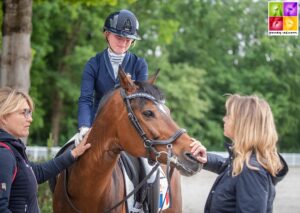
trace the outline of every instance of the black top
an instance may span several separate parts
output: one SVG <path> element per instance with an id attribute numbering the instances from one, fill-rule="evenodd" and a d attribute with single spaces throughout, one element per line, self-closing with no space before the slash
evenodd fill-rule
<path id="1" fill-rule="evenodd" d="M 204 167 L 207 170 L 219 174 L 208 196 L 205 207 L 205 213 L 218 213 L 233 212 L 240 213 L 244 212 L 267 213 L 271 213 L 273 208 L 273 203 L 275 196 L 275 184 L 284 178 L 288 171 L 288 167 L 284 159 L 280 156 L 282 162 L 285 167 L 274 177 L 258 163 L 255 153 L 253 153 L 250 159 L 250 164 L 258 168 L 258 170 L 251 170 L 245 164 L 240 175 L 232 177 L 232 165 L 233 157 L 230 146 L 229 148 L 229 158 L 224 158 L 218 155 L 212 153 L 208 153 L 208 160 Z"/>
<path id="2" fill-rule="evenodd" d="M 40 211 L 38 206 L 37 195 L 38 184 L 42 183 L 55 176 L 67 167 L 76 161 L 75 160 L 70 151 L 63 154 L 58 157 L 43 163 L 34 163 L 29 161 L 25 151 L 26 148 L 22 141 L 13 137 L 13 136 L 1 129 L 0 130 L 0 141 L 8 145 L 12 149 L 13 153 L 9 150 L 1 146 L 0 147 L 0 213 L 11 213 L 9 212 L 17 213 L 22 212 L 39 213 Z M 13 181 L 13 175 L 16 165 L 17 167 L 17 173 Z"/>

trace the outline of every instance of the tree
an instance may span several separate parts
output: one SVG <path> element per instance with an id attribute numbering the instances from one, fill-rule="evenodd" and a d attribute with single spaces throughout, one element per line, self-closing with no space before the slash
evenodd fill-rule
<path id="1" fill-rule="evenodd" d="M 77 102 L 80 90 L 80 82 L 82 70 L 84 65 L 90 57 L 94 56 L 96 52 L 105 47 L 105 41 L 102 37 L 101 25 L 103 25 L 105 16 L 108 14 L 107 7 L 111 2 L 100 1 L 102 2 L 85 0 L 85 1 L 58 0 L 54 2 L 46 2 L 36 0 L 33 5 L 34 17 L 33 22 L 34 32 L 32 37 L 35 60 L 32 69 L 32 93 L 35 97 L 39 96 L 36 101 L 39 111 L 39 117 L 43 115 L 43 119 L 34 124 L 34 130 L 39 129 L 43 131 L 34 132 L 33 137 L 43 138 L 48 137 L 50 133 L 55 145 L 63 144 L 76 132 L 77 120 Z M 43 120 L 48 120 L 51 122 L 43 122 Z M 59 133 L 64 132 L 64 134 Z"/>
<path id="2" fill-rule="evenodd" d="M 1 87 L 8 86 L 16 88 L 20 88 L 28 92 L 30 87 L 30 70 L 32 58 L 31 55 L 31 48 L 30 39 L 32 28 L 31 17 L 32 19 L 32 0 L 4 0 L 2 8 L 3 12 L 2 41 L 2 51 L 1 58 L 0 75 L 1 79 L 0 84 Z"/>
<path id="3" fill-rule="evenodd" d="M 77 122 L 77 102 L 79 95 L 80 81 L 83 67 L 87 60 L 106 47 L 101 30 L 105 17 L 111 12 L 124 8 L 134 11 L 140 22 L 140 33 L 143 39 L 137 43 L 131 51 L 148 60 L 150 75 L 157 67 L 162 69 L 157 83 L 166 93 L 167 103 L 175 120 L 195 137 L 199 139 L 210 149 L 223 150 L 223 137 L 222 119 L 224 112 L 225 93 L 257 94 L 267 99 L 272 107 L 280 136 L 280 148 L 289 151 L 300 150 L 299 137 L 299 114 L 300 99 L 297 93 L 300 84 L 299 73 L 299 39 L 288 37 L 270 37 L 266 35 L 267 27 L 267 5 L 262 1 L 247 0 L 243 1 L 230 1 L 222 0 L 208 1 L 204 0 L 194 1 L 168 0 L 146 1 L 126 0 L 61 0 L 51 1 L 33 0 L 33 23 L 32 44 L 33 60 L 31 74 L 32 81 L 30 91 L 37 105 L 31 130 L 30 142 L 43 145 L 51 131 L 56 142 L 62 144 L 76 132 Z"/>

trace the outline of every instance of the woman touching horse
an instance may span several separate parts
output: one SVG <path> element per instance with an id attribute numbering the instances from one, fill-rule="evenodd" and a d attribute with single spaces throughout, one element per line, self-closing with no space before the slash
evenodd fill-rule
<path id="1" fill-rule="evenodd" d="M 26 92 L 16 89 L 7 87 L 3 88 L 0 88 L 0 187 L 0 213 L 9 213 L 11 212 L 18 213 L 22 212 L 39 213 L 40 211 L 38 203 L 37 194 L 38 184 L 42 183 L 57 175 L 67 167 L 74 163 L 78 157 L 84 153 L 90 146 L 90 144 L 86 144 L 86 138 L 75 148 L 58 157 L 43 163 L 38 163 L 30 162 L 26 153 L 26 147 L 21 138 L 28 137 L 31 124 L 33 120 L 32 114 L 34 110 L 34 105 L 31 97 Z"/>
<path id="2" fill-rule="evenodd" d="M 164 98 L 161 92 L 152 84 L 155 78 L 150 79 L 148 83 L 134 82 L 125 74 L 123 70 L 119 70 L 120 87 L 104 97 L 99 106 L 98 112 L 88 137 L 88 142 L 92 145 L 89 151 L 84 155 L 72 166 L 68 172 L 67 182 L 65 188 L 63 175 L 59 175 L 53 198 L 54 204 L 54 213 L 80 212 L 84 213 L 109 212 L 123 213 L 127 212 L 126 201 L 115 207 L 118 202 L 123 200 L 126 194 L 122 168 L 118 162 L 121 151 L 125 151 L 135 157 L 145 157 L 152 162 L 159 162 L 168 165 L 177 169 L 182 175 L 189 176 L 196 174 L 201 168 L 201 164 L 199 164 L 190 151 L 190 145 L 193 141 L 185 131 L 179 128 L 177 124 L 171 118 L 169 109 L 164 104 Z M 181 209 L 174 208 L 174 203 L 172 212 L 181 212 Z"/>

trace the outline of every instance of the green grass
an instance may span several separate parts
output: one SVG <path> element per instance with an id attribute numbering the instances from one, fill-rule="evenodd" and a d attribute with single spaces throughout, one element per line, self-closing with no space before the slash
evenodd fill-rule
<path id="1" fill-rule="evenodd" d="M 52 192 L 51 192 L 49 187 L 48 182 L 46 182 L 44 183 L 39 185 L 38 194 L 38 201 L 40 209 L 42 213 L 51 213 L 53 212 L 52 207 Z"/>

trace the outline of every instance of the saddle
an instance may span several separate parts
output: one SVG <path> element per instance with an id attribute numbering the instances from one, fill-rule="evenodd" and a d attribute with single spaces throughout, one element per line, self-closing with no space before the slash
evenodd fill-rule
<path id="1" fill-rule="evenodd" d="M 72 141 L 68 141 L 58 152 L 55 156 L 56 157 L 60 156 L 63 153 L 74 148 L 75 146 L 75 142 L 74 140 Z M 49 179 L 48 182 L 51 192 L 54 193 L 54 191 L 56 184 L 56 177 Z"/>
<path id="2" fill-rule="evenodd" d="M 131 197 L 127 201 L 127 212 L 134 213 L 146 212 L 144 213 L 152 212 L 158 212 L 159 210 L 160 183 L 160 172 L 161 172 L 158 168 L 148 179 L 144 185 Z M 129 194 L 144 178 L 144 177 L 148 175 L 152 169 L 152 166 L 149 165 L 146 159 L 142 158 L 136 158 L 125 152 L 121 152 L 120 162 L 119 163 L 121 167 L 124 174 L 125 186 L 126 190 L 126 194 Z"/>

